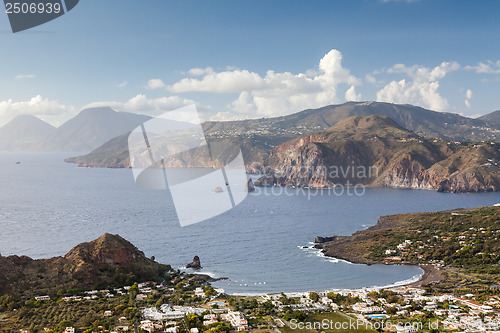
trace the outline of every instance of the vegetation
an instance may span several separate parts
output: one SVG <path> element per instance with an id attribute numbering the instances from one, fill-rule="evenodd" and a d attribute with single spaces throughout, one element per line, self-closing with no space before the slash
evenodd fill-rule
<path id="1" fill-rule="evenodd" d="M 381 217 L 376 225 L 366 230 L 357 232 L 351 236 L 345 237 L 335 237 L 320 245 L 329 255 L 363 263 L 400 262 L 408 264 L 434 264 L 443 268 L 442 273 L 451 283 L 460 282 L 455 287 L 473 285 L 487 288 L 491 285 L 500 283 L 500 207 L 483 207 L 474 209 L 423 213 L 401 214 Z"/>

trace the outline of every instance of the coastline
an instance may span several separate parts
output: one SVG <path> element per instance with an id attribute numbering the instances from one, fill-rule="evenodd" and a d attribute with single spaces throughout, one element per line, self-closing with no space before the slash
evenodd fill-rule
<path id="1" fill-rule="evenodd" d="M 438 272 L 439 271 L 434 265 L 421 264 L 417 265 L 413 264 L 391 264 L 391 265 L 408 266 L 414 266 L 419 267 L 422 271 L 422 273 L 407 279 L 380 286 L 375 286 L 356 288 L 351 289 L 347 288 L 319 290 L 314 290 L 305 288 L 302 291 L 282 292 L 287 295 L 293 295 L 312 292 L 326 292 L 338 290 L 356 292 L 366 290 L 375 290 L 388 289 L 402 287 L 421 287 L 429 283 L 434 283 L 439 281 L 442 279 Z M 386 263 L 361 263 L 351 262 L 347 260 L 325 255 L 322 249 L 315 248 L 314 246 L 309 246 L 307 248 L 303 246 L 297 246 L 300 248 L 306 250 L 314 250 L 318 256 L 326 260 L 334 263 L 341 262 L 354 265 L 389 265 Z M 268 294 L 280 293 L 280 291 L 275 291 L 273 292 L 249 292 L 247 293 L 243 292 L 227 293 L 228 295 L 246 297 L 259 297 Z M 310 245 L 314 244 L 313 242 L 309 242 Z"/>
<path id="2" fill-rule="evenodd" d="M 428 276 L 431 269 L 421 267 L 418 265 L 424 272 L 417 278 L 416 282 L 414 277 L 406 280 L 398 281 L 394 282 L 394 283 L 382 286 L 375 286 L 359 288 L 349 289 L 345 288 L 337 289 L 315 290 L 309 290 L 286 292 L 281 292 L 286 295 L 294 295 L 313 292 L 345 291 L 355 292 L 362 291 L 389 289 L 401 287 L 413 287 L 417 288 L 421 287 L 427 283 Z M 232 296 L 251 297 L 258 297 L 269 294 L 277 294 L 282 293 L 278 291 L 273 292 L 251 292 L 247 293 L 243 292 L 229 293 L 225 293 Z"/>
<path id="3" fill-rule="evenodd" d="M 422 264 L 417 266 L 424 270 L 424 273 L 419 280 L 408 285 L 415 287 L 421 287 L 428 284 L 435 283 L 439 283 L 443 278 L 440 273 L 440 269 L 431 264 Z"/>

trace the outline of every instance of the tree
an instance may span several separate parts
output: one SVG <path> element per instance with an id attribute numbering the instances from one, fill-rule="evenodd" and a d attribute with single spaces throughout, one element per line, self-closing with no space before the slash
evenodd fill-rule
<path id="1" fill-rule="evenodd" d="M 309 294 L 309 298 L 315 302 L 317 302 L 318 301 L 320 297 L 319 296 L 316 292 L 310 292 Z"/>

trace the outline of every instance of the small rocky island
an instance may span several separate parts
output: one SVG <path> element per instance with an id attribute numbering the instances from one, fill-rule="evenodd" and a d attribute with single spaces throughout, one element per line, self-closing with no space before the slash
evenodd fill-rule
<path id="1" fill-rule="evenodd" d="M 185 268 L 200 269 L 202 268 L 201 264 L 200 259 L 198 256 L 194 256 L 193 261 L 185 266 L 187 267 Z"/>

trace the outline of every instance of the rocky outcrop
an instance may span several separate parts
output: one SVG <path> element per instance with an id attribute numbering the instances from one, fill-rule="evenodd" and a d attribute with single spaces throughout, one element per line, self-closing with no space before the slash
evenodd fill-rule
<path id="1" fill-rule="evenodd" d="M 333 240 L 335 236 L 330 237 L 326 237 L 316 236 L 316 239 L 315 237 L 314 243 L 323 243 L 328 242 Z"/>
<path id="2" fill-rule="evenodd" d="M 7 293 L 15 295 L 31 296 L 37 294 L 47 294 L 54 293 L 61 289 L 96 287 L 103 287 L 130 284 L 136 281 L 160 281 L 166 278 L 164 274 L 171 270 L 170 266 L 160 264 L 148 258 L 133 245 L 118 235 L 105 234 L 96 240 L 77 245 L 63 257 L 36 260 L 23 256 L 0 257 L 0 294 Z"/>
<path id="3" fill-rule="evenodd" d="M 200 260 L 198 256 L 194 256 L 193 261 L 185 266 L 187 267 L 185 268 L 200 269 L 202 268 Z"/>
<path id="4" fill-rule="evenodd" d="M 245 191 L 250 192 L 251 192 L 255 191 L 255 187 L 252 179 L 250 178 L 249 178 L 246 183 L 245 186 Z"/>
<path id="5" fill-rule="evenodd" d="M 500 145 L 493 143 L 485 143 L 465 145 L 438 139 L 428 140 L 405 130 L 385 116 L 350 117 L 325 131 L 289 141 L 275 148 L 265 162 L 266 174 L 255 182 L 255 186 L 285 186 L 319 188 L 332 188 L 340 186 L 354 186 L 358 185 L 380 187 L 428 189 L 453 192 L 471 192 L 500 191 Z"/>

